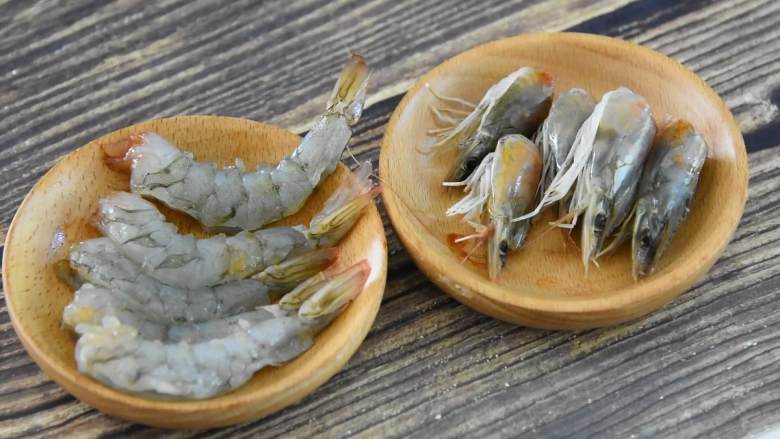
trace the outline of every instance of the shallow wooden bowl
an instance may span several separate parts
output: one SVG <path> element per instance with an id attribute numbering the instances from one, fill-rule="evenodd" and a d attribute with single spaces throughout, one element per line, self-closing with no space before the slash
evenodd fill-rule
<path id="1" fill-rule="evenodd" d="M 4 251 L 3 279 L 7 305 L 15 329 L 30 355 L 49 376 L 82 401 L 116 417 L 159 427 L 200 429 L 237 423 L 265 416 L 300 400 L 341 369 L 363 341 L 378 312 L 385 284 L 387 266 L 385 237 L 381 220 L 375 206 L 371 206 L 340 245 L 339 266 L 345 266 L 365 258 L 371 263 L 371 273 L 364 291 L 337 319 L 318 336 L 313 347 L 294 361 L 281 367 L 262 369 L 250 381 L 231 393 L 203 401 L 163 401 L 142 398 L 107 387 L 78 372 L 74 360 L 75 337 L 60 325 L 62 312 L 74 292 L 57 279 L 50 264 L 66 255 L 68 245 L 99 235 L 88 223 L 99 198 L 115 190 L 128 190 L 128 178 L 110 170 L 103 164 L 101 145 L 118 140 L 132 133 L 155 131 L 181 147 L 193 151 L 197 159 L 209 159 L 227 166 L 239 156 L 250 169 L 263 160 L 274 164 L 301 141 L 297 135 L 276 127 L 242 119 L 206 116 L 185 116 L 146 122 L 108 134 L 72 152 L 58 163 L 35 185 L 18 210 L 10 228 Z M 302 211 L 283 222 L 289 224 L 307 223 L 340 181 L 353 177 L 345 166 L 340 165 L 335 173 L 315 192 Z M 178 225 L 180 231 L 204 235 L 196 221 L 164 208 L 167 217 Z"/>
<path id="2" fill-rule="evenodd" d="M 565 33 L 541 33 L 500 40 L 471 49 L 439 65 L 417 81 L 397 107 L 387 127 L 380 156 L 380 171 L 385 187 L 383 197 L 392 224 L 414 260 L 433 282 L 462 303 L 499 319 L 539 328 L 572 329 L 611 325 L 647 314 L 684 292 L 711 267 L 730 240 L 742 214 L 747 192 L 747 163 L 744 142 L 730 112 L 714 91 L 701 79 L 679 63 L 659 53 L 628 42 L 592 35 Z M 689 215 L 654 275 L 637 283 L 631 277 L 629 246 L 611 257 L 602 258 L 600 269 L 592 267 L 588 276 L 584 273 L 578 248 L 565 242 L 561 231 L 542 233 L 545 227 L 536 223 L 523 250 L 510 255 L 506 268 L 496 283 L 488 281 L 485 267 L 463 262 L 447 243 L 447 234 L 470 232 L 457 218 L 446 218 L 443 212 L 463 194 L 454 188 L 440 186 L 455 150 L 428 156 L 418 153 L 414 147 L 432 142 L 426 131 L 435 127 L 430 108 L 438 102 L 425 87 L 426 82 L 437 92 L 478 102 L 489 86 L 510 72 L 527 64 L 552 74 L 557 93 L 576 86 L 589 90 L 596 98 L 619 86 L 626 86 L 645 97 L 651 105 L 657 120 L 667 114 L 688 119 L 704 136 L 711 149 Z"/>

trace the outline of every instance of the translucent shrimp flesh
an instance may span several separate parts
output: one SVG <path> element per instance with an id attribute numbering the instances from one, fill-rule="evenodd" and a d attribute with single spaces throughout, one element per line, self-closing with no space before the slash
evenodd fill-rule
<path id="1" fill-rule="evenodd" d="M 117 299 L 108 305 L 144 314 L 149 321 L 163 323 L 200 322 L 224 317 L 251 310 L 256 307 L 269 304 L 273 298 L 287 292 L 300 283 L 331 265 L 337 258 L 338 250 L 334 248 L 312 251 L 267 268 L 253 279 L 238 280 L 211 287 L 200 287 L 192 289 L 170 286 L 144 273 L 137 264 L 126 257 L 114 242 L 106 238 L 97 238 L 81 242 L 70 251 L 70 265 L 81 283 L 88 283 L 105 290 L 105 294 Z M 72 305 L 80 309 L 86 309 L 90 307 L 78 294 Z M 88 298 L 88 292 L 81 295 Z"/>
<path id="2" fill-rule="evenodd" d="M 703 138 L 686 120 L 676 120 L 668 125 L 659 135 L 645 165 L 639 189 L 633 226 L 632 241 L 632 271 L 635 278 L 643 277 L 652 273 L 661 257 L 671 242 L 677 230 L 687 215 L 690 203 L 696 188 L 701 170 L 706 159 L 708 148 Z"/>
<path id="3" fill-rule="evenodd" d="M 150 276 L 168 285 L 185 288 L 195 288 L 215 285 L 234 280 L 243 279 L 291 257 L 314 249 L 332 246 L 349 231 L 376 193 L 369 178 L 371 171 L 370 163 L 366 162 L 356 172 L 356 178 L 347 181 L 333 193 L 319 214 L 314 217 L 307 228 L 301 226 L 268 228 L 253 232 L 243 231 L 233 236 L 217 235 L 202 240 L 190 235 L 179 234 L 173 224 L 167 222 L 154 205 L 135 194 L 118 192 L 100 200 L 96 224 L 102 233 L 116 243 L 127 258 L 140 265 L 141 269 Z"/>
<path id="4" fill-rule="evenodd" d="M 451 142 L 458 141 L 458 155 L 448 174 L 447 181 L 459 181 L 470 175 L 482 161 L 484 157 L 495 149 L 499 138 L 508 134 L 521 134 L 531 137 L 547 115 L 550 108 L 553 90 L 552 79 L 548 74 L 529 67 L 523 67 L 507 76 L 491 87 L 477 106 L 461 121 L 449 129 L 437 130 L 438 141 L 427 148 L 434 150 Z M 450 101 L 454 98 L 443 98 Z M 444 122 L 455 122 L 449 119 Z"/>
<path id="5" fill-rule="evenodd" d="M 98 323 L 77 323 L 74 329 L 79 336 L 75 351 L 77 367 L 82 372 L 110 386 L 125 391 L 160 397 L 191 399 L 204 399 L 235 389 L 250 379 L 254 373 L 264 367 L 283 364 L 295 358 L 310 348 L 314 342 L 314 336 L 340 313 L 362 290 L 370 270 L 369 265 L 364 261 L 315 285 L 305 283 L 305 298 L 299 308 L 291 309 L 289 305 L 268 305 L 258 310 L 224 319 L 193 325 L 178 325 L 167 328 L 169 338 L 152 340 L 141 337 L 138 328 L 121 322 L 115 315 L 102 315 Z M 301 296 L 300 291 L 292 291 L 297 297 Z"/>
<path id="6" fill-rule="evenodd" d="M 325 111 L 293 153 L 286 157 L 276 166 L 261 165 L 255 171 L 246 172 L 242 163 L 237 161 L 236 166 L 220 169 L 212 162 L 197 162 L 191 153 L 179 149 L 155 133 L 144 133 L 104 146 L 108 164 L 115 169 L 131 172 L 130 185 L 133 192 L 158 199 L 173 209 L 182 211 L 195 218 L 205 226 L 214 229 L 253 230 L 297 212 L 320 183 L 334 171 L 352 135 L 350 126 L 359 120 L 364 106 L 368 69 L 364 59 L 358 55 L 353 55 L 339 77 Z"/>

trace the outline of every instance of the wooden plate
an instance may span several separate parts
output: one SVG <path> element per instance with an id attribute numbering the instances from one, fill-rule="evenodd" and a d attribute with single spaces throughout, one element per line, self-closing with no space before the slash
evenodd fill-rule
<path id="1" fill-rule="evenodd" d="M 300 400 L 340 370 L 362 342 L 376 317 L 384 290 L 387 266 L 386 245 L 382 222 L 375 206 L 371 206 L 339 246 L 341 267 L 367 258 L 372 272 L 363 293 L 318 336 L 313 347 L 294 361 L 282 367 L 261 369 L 250 381 L 231 393 L 203 401 L 165 401 L 145 399 L 107 387 L 78 372 L 74 360 L 75 337 L 60 325 L 63 308 L 72 299 L 73 291 L 58 280 L 50 264 L 64 256 L 69 245 L 99 234 L 87 224 L 98 199 L 112 191 L 129 189 L 127 177 L 111 171 L 103 163 L 101 145 L 118 140 L 132 133 L 155 131 L 181 147 L 192 151 L 199 160 L 209 159 L 227 166 L 239 156 L 250 169 L 262 161 L 275 163 L 296 147 L 300 140 L 297 135 L 276 127 L 242 119 L 206 116 L 185 116 L 149 121 L 108 134 L 70 153 L 58 163 L 35 185 L 18 210 L 11 225 L 4 250 L 3 281 L 8 309 L 15 329 L 28 352 L 49 376 L 82 401 L 116 417 L 159 427 L 199 429 L 238 423 L 270 414 Z M 284 221 L 288 224 L 307 223 L 340 181 L 353 177 L 345 166 L 340 166 L 312 196 L 302 211 Z M 204 234 L 195 221 L 164 208 L 167 216 L 184 232 Z"/>
<path id="2" fill-rule="evenodd" d="M 691 287 L 714 263 L 731 238 L 743 211 L 747 192 L 747 161 L 743 138 L 725 104 L 707 84 L 684 66 L 657 52 L 627 42 L 599 36 L 569 33 L 540 33 L 496 41 L 471 49 L 441 64 L 418 80 L 400 103 L 387 126 L 380 157 L 380 171 L 385 186 L 384 201 L 393 226 L 414 260 L 434 283 L 461 302 L 495 318 L 539 328 L 570 329 L 606 326 L 638 317 L 657 309 Z M 429 108 L 437 102 L 424 85 L 428 82 L 437 92 L 478 102 L 490 85 L 517 68 L 528 65 L 547 71 L 554 77 L 556 93 L 577 86 L 587 89 L 596 97 L 619 86 L 626 86 L 647 98 L 658 120 L 667 114 L 688 119 L 705 137 L 711 149 L 689 215 L 654 275 L 636 284 L 631 276 L 629 248 L 601 260 L 601 269 L 592 268 L 585 277 L 577 246 L 565 244 L 561 231 L 542 234 L 544 226 L 534 226 L 524 249 L 511 255 L 503 274 L 495 283 L 487 280 L 486 268 L 462 261 L 447 244 L 447 234 L 470 232 L 457 218 L 445 218 L 444 211 L 463 194 L 456 189 L 440 187 L 455 149 L 428 157 L 417 152 L 414 146 L 431 143 L 426 130 L 436 127 Z"/>

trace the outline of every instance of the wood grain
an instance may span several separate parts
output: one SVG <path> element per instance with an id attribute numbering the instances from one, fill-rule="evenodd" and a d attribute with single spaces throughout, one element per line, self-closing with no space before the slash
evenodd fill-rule
<path id="1" fill-rule="evenodd" d="M 243 117 L 279 124 L 286 127 L 307 126 L 314 115 L 320 112 L 348 50 L 358 51 L 369 59 L 374 73 L 370 87 L 371 103 L 400 91 L 427 68 L 476 43 L 530 29 L 561 29 L 624 4 L 627 0 L 592 0 L 554 1 L 528 0 L 472 2 L 360 1 L 304 0 L 296 3 L 276 1 L 259 8 L 250 0 L 230 2 L 167 0 L 158 2 L 134 1 L 111 1 L 13 3 L 0 17 L 0 115 L 4 129 L 0 135 L 0 184 L 8 189 L 0 193 L 0 224 L 8 224 L 17 205 L 34 181 L 67 152 L 103 134 L 144 120 L 180 114 L 214 114 Z"/>
<path id="2" fill-rule="evenodd" d="M 614 328 L 573 333 L 531 330 L 494 321 L 457 304 L 428 282 L 406 255 L 385 218 L 389 250 L 389 277 L 383 305 L 371 333 L 345 369 L 303 402 L 263 421 L 215 431 L 175 434 L 116 421 L 77 402 L 42 374 L 22 349 L 0 303 L 0 436 L 143 436 L 254 437 L 433 436 L 664 437 L 742 437 L 780 425 L 780 339 L 777 335 L 780 301 L 780 198 L 780 126 L 777 111 L 780 100 L 780 63 L 776 55 L 780 24 L 779 4 L 771 0 L 711 1 L 642 0 L 621 6 L 623 2 L 604 3 L 619 7 L 571 28 L 634 40 L 683 62 L 708 81 L 729 105 L 743 128 L 748 149 L 766 149 L 750 156 L 751 184 L 745 215 L 731 244 L 710 273 L 694 289 L 646 319 Z M 326 93 L 346 48 L 324 38 L 340 22 L 333 11 L 347 11 L 353 5 L 321 2 L 295 3 L 284 16 L 279 7 L 250 7 L 247 1 L 188 15 L 189 8 L 206 8 L 202 2 L 159 3 L 158 20 L 134 3 L 0 1 L 0 59 L 10 67 L 0 71 L 0 183 L 0 224 L 6 223 L 33 182 L 61 155 L 98 135 L 143 119 L 184 112 L 220 113 L 267 120 L 301 104 L 301 99 Z M 547 29 L 547 22 L 496 25 L 508 11 L 519 12 L 531 2 L 516 2 L 497 13 L 489 2 L 472 22 L 465 18 L 475 9 L 422 1 L 402 3 L 380 22 L 365 18 L 395 2 L 364 3 L 362 20 L 346 21 L 351 26 L 381 29 L 367 56 L 385 59 L 382 69 L 413 62 L 423 71 L 450 55 L 431 50 L 463 34 L 506 36 L 532 29 Z M 383 128 L 400 97 L 385 97 L 367 111 L 352 146 L 360 158 L 376 158 Z M 253 55 L 286 38 L 295 40 L 274 52 L 313 81 L 305 95 L 296 94 L 300 83 L 271 72 L 264 83 L 251 77 L 265 69 L 264 59 Z M 186 32 L 194 44 L 152 57 L 147 52 L 90 75 L 94 66 L 113 53 L 133 53 L 177 32 Z M 252 49 L 219 57 L 221 49 L 237 41 Z M 461 38 L 452 50 L 456 53 L 484 40 Z M 542 2 L 561 17 L 571 12 L 560 2 Z M 23 75 L 10 73 L 39 57 L 43 59 Z M 34 91 L 38 97 L 10 110 L 10 104 Z M 388 36 L 407 32 L 414 36 L 401 45 Z M 273 93 L 293 100 L 288 103 L 258 98 Z M 397 11 L 415 3 L 413 12 L 395 20 Z M 255 81 L 239 95 L 230 93 L 245 81 Z M 302 125 L 307 117 L 290 118 L 289 125 Z M 188 69 L 200 63 L 208 67 L 195 73 Z M 7 50 L 25 45 L 23 56 Z M 191 85 L 178 71 L 196 78 Z M 300 56 L 311 60 L 306 64 L 294 63 Z M 274 37 L 256 43 L 266 32 Z M 68 74 L 60 73 L 60 65 L 68 65 Z M 414 42 L 430 33 L 423 45 Z"/>

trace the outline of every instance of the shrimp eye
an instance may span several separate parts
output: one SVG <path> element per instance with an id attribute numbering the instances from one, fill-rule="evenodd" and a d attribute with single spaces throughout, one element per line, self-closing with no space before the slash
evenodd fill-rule
<path id="1" fill-rule="evenodd" d="M 650 247 L 652 243 L 651 240 L 650 236 L 646 233 L 645 232 L 640 239 L 640 245 L 645 248 L 646 248 Z"/>
<path id="2" fill-rule="evenodd" d="M 507 254 L 508 250 L 508 245 L 507 241 L 501 241 L 499 245 L 499 252 L 502 254 Z"/>
<path id="3" fill-rule="evenodd" d="M 464 169 L 468 171 L 468 170 L 472 170 L 476 167 L 477 163 L 477 158 L 473 156 L 467 159 L 464 166 Z"/>
<path id="4" fill-rule="evenodd" d="M 594 221 L 594 225 L 597 230 L 602 231 L 603 231 L 606 225 L 606 216 L 603 214 L 597 214 Z"/>

